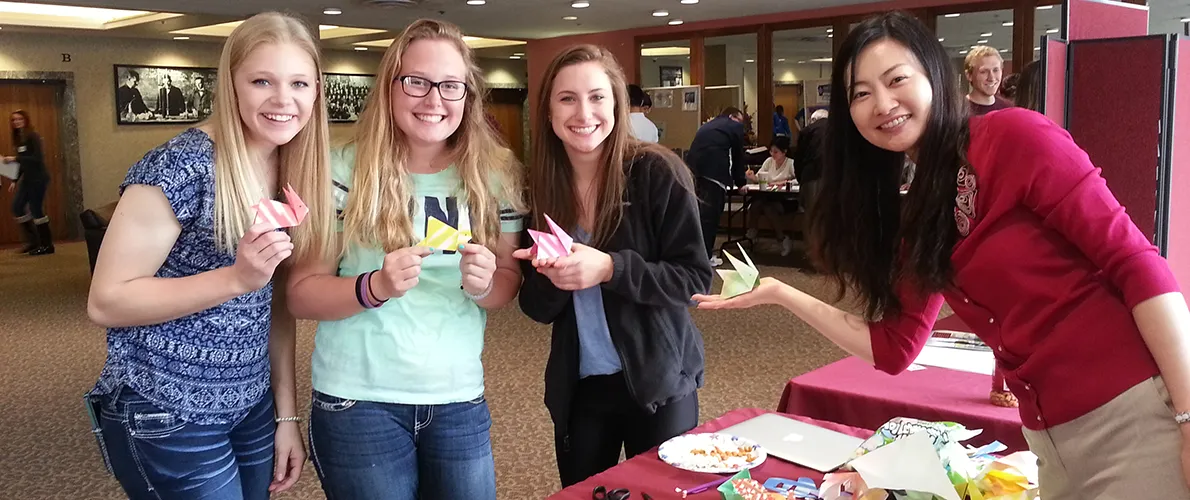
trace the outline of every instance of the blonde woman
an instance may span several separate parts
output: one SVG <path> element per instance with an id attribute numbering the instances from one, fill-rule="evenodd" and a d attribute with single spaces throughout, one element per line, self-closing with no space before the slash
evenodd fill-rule
<path id="1" fill-rule="evenodd" d="M 131 168 L 121 186 L 122 194 L 99 254 L 87 307 L 91 319 L 108 328 L 108 359 L 94 389 L 86 397 L 103 457 L 130 499 L 264 499 L 295 484 L 305 459 L 298 422 L 294 378 L 295 322 L 271 284 L 275 273 L 286 258 L 330 253 L 328 236 L 333 220 L 328 208 L 330 185 L 325 107 L 319 84 L 321 65 L 316 39 L 299 19 L 267 12 L 248 19 L 226 41 L 219 64 L 215 109 L 209 123 L 185 131 L 153 150 Z M 273 197 L 287 183 L 307 199 L 311 210 L 303 224 L 287 233 L 254 222 L 256 202 Z"/>
<path id="2" fill-rule="evenodd" d="M 458 28 L 439 21 L 422 20 L 411 24 L 386 52 L 378 72 L 378 84 L 367 99 L 353 143 L 331 155 L 337 209 L 341 211 L 343 252 L 339 258 L 301 260 L 289 279 L 289 304 L 296 317 L 319 320 L 312 365 L 314 390 L 310 434 L 312 460 L 328 498 L 374 500 L 428 498 L 495 499 L 495 473 L 489 434 L 491 419 L 484 396 L 482 352 L 487 309 L 502 307 L 515 297 L 521 278 L 513 253 L 521 227 L 519 194 L 522 174 L 509 151 L 500 147 L 482 109 L 483 85 L 476 63 Z M 425 246 L 416 246 L 438 222 L 472 234 L 471 241 L 433 253 Z"/>

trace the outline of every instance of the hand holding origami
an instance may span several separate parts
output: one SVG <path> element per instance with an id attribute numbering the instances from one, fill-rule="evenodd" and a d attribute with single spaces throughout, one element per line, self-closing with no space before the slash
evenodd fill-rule
<path id="1" fill-rule="evenodd" d="M 573 244 L 573 238 L 559 226 L 546 214 L 544 217 L 550 229 L 550 233 L 542 232 L 530 229 L 528 231 L 535 244 L 529 249 L 534 259 L 542 259 L 557 258 L 570 255 Z"/>
<path id="2" fill-rule="evenodd" d="M 254 208 L 258 211 L 253 224 L 266 223 L 273 229 L 296 226 L 300 224 L 309 212 L 308 208 L 289 184 L 283 190 L 286 201 L 285 203 L 273 200 L 263 199 Z"/>

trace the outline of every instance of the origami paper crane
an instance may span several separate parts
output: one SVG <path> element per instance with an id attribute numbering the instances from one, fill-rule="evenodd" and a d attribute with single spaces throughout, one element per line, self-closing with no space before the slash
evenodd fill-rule
<path id="1" fill-rule="evenodd" d="M 432 216 L 427 220 L 426 237 L 416 246 L 428 247 L 445 251 L 457 251 L 459 246 L 471 240 L 472 235 L 469 230 L 460 231 L 446 223 Z"/>
<path id="2" fill-rule="evenodd" d="M 268 222 L 274 229 L 296 226 L 302 222 L 309 211 L 307 207 L 291 186 L 287 185 L 283 190 L 286 199 L 285 203 L 273 200 L 263 199 L 254 208 L 258 211 L 254 223 Z"/>
<path id="3" fill-rule="evenodd" d="M 734 271 L 728 270 L 716 270 L 724 282 L 721 294 L 723 298 L 730 298 L 751 291 L 757 283 L 759 273 L 750 258 L 740 245 L 737 244 L 746 262 L 742 262 L 726 252 L 724 252 L 730 262 L 735 269 Z"/>
<path id="4" fill-rule="evenodd" d="M 573 238 L 560 227 L 546 214 L 545 219 L 550 229 L 551 233 L 536 231 L 531 229 L 528 231 L 535 244 L 529 250 L 534 254 L 536 259 L 556 258 L 569 255 L 573 244 Z"/>

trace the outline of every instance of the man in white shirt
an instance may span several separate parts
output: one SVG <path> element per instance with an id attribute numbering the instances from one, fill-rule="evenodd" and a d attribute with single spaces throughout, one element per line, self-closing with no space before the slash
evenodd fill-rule
<path id="1" fill-rule="evenodd" d="M 656 125 L 645 116 L 643 109 L 647 96 L 640 86 L 633 84 L 629 84 L 628 89 L 628 95 L 630 103 L 630 122 L 632 135 L 638 139 L 645 142 L 655 143 L 659 142 L 659 134 Z"/>

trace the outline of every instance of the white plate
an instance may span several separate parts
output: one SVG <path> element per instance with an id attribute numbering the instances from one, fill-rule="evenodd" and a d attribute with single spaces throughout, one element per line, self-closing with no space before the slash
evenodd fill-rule
<path id="1" fill-rule="evenodd" d="M 682 435 L 672 438 L 661 445 L 658 450 L 659 458 L 668 464 L 681 469 L 697 472 L 714 473 L 733 473 L 758 466 L 766 460 L 767 452 L 755 442 L 744 438 L 720 433 Z M 712 454 L 716 449 L 726 452 L 737 452 L 742 448 L 753 450 L 749 456 L 717 457 Z"/>

